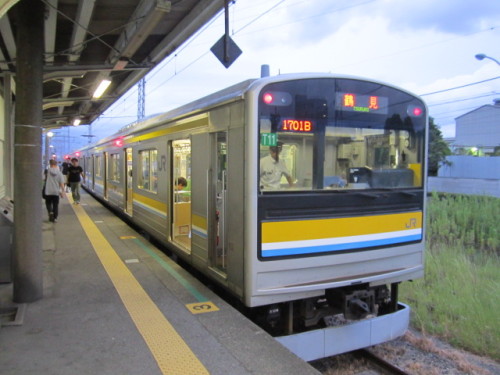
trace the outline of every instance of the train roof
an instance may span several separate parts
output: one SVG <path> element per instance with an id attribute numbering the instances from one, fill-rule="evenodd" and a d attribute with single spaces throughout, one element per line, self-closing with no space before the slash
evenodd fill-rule
<path id="1" fill-rule="evenodd" d="M 168 121 L 190 114 L 194 113 L 202 109 L 206 109 L 237 98 L 243 97 L 244 94 L 256 79 L 249 79 L 229 87 L 201 98 L 177 108 L 163 113 L 151 115 L 140 121 L 136 121 L 123 127 L 117 132 L 105 138 L 100 140 L 93 144 L 83 148 L 84 149 L 103 143 L 105 143 L 118 137 L 122 136 L 152 127 L 160 125 Z"/>
<path id="2" fill-rule="evenodd" d="M 210 108 L 235 99 L 243 97 L 245 93 L 255 84 L 258 86 L 286 79 L 336 78 L 341 78 L 367 80 L 367 78 L 348 75 L 327 73 L 293 73 L 254 79 L 249 79 L 236 84 L 201 98 L 177 108 L 163 113 L 151 115 L 140 121 L 136 121 L 125 126 L 115 133 L 81 149 L 81 151 L 113 140 L 120 137 L 146 129 L 164 124 L 169 121 Z M 370 79 L 369 81 L 378 83 L 396 88 L 409 94 L 414 95 L 406 90 L 388 83 Z"/>

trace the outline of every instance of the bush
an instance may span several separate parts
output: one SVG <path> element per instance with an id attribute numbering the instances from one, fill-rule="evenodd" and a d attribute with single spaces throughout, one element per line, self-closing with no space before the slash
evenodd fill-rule
<path id="1" fill-rule="evenodd" d="M 407 302 L 412 308 L 412 325 L 421 330 L 441 337 L 456 346 L 500 360 L 500 327 L 498 315 L 500 308 L 500 299 L 497 294 L 500 289 L 500 259 L 498 255 L 500 240 L 495 221 L 500 211 L 500 199 L 474 196 L 441 196 L 433 195 L 428 204 L 427 219 L 427 248 L 425 266 L 425 277 L 412 283 L 404 283 L 401 287 L 401 300 Z"/>
<path id="2" fill-rule="evenodd" d="M 449 195 L 440 196 L 434 192 L 429 202 L 427 212 L 427 232 L 426 237 L 428 246 L 431 248 L 435 245 L 447 244 L 453 246 L 462 246 L 469 247 L 475 250 L 499 254 L 500 250 L 500 232 L 497 221 L 500 215 L 500 199 L 491 197 L 481 196 Z"/>

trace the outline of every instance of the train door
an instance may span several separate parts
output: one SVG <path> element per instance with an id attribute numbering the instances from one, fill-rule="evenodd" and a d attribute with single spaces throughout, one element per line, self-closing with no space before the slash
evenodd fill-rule
<path id="1" fill-rule="evenodd" d="M 85 186 L 88 188 L 90 188 L 91 184 L 92 168 L 91 156 L 86 156 L 84 160 L 85 160 Z"/>
<path id="2" fill-rule="evenodd" d="M 81 185 L 84 186 L 86 185 L 87 175 L 87 158 L 86 156 L 82 156 L 80 165 L 83 169 L 84 173 L 84 179 L 81 181 Z"/>
<path id="3" fill-rule="evenodd" d="M 125 195 L 125 211 L 128 215 L 132 216 L 133 210 L 133 165 L 132 148 L 127 148 L 124 150 L 125 154 L 125 178 L 126 182 Z"/>
<path id="4" fill-rule="evenodd" d="M 108 200 L 108 156 L 109 156 L 108 152 L 104 152 L 103 155 L 103 172 L 102 176 L 103 180 L 103 195 L 104 199 Z"/>
<path id="5" fill-rule="evenodd" d="M 95 181 L 96 167 L 95 163 L 96 157 L 93 153 L 92 158 L 92 170 L 91 181 L 91 185 L 90 187 L 93 192 L 95 188 Z"/>
<path id="6" fill-rule="evenodd" d="M 182 249 L 190 254 L 191 250 L 191 183 L 192 179 L 191 170 L 191 139 L 172 140 L 171 147 L 172 154 L 171 163 L 172 178 L 173 184 L 171 190 L 172 194 L 171 199 L 172 204 L 171 219 L 171 227 L 172 241 Z"/>
<path id="7" fill-rule="evenodd" d="M 214 195 L 212 201 L 214 205 L 213 210 L 216 214 L 211 216 L 214 221 L 212 227 L 214 231 L 214 235 L 212 240 L 212 244 L 209 249 L 210 265 L 218 271 L 225 274 L 227 267 L 227 238 L 226 231 L 227 209 L 227 132 L 214 133 L 215 140 L 212 144 L 213 153 L 212 162 L 212 175 L 214 187 L 213 192 Z"/>

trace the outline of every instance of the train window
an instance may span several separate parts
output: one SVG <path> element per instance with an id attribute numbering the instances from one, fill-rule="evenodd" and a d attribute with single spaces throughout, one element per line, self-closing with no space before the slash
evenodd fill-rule
<path id="1" fill-rule="evenodd" d="M 157 150 L 152 150 L 150 154 L 150 159 L 151 185 L 151 190 L 155 192 L 159 191 L 158 190 L 158 167 Z"/>
<path id="2" fill-rule="evenodd" d="M 279 146 L 261 146 L 260 151 L 261 158 L 260 159 L 260 182 L 262 190 L 279 190 L 294 186 L 298 183 L 298 175 L 302 173 L 297 170 L 297 165 L 303 165 L 297 162 L 297 158 L 299 154 L 300 145 L 293 142 L 293 139 L 286 143 L 280 141 Z M 311 183 L 302 185 L 311 187 Z M 305 153 L 302 153 L 301 157 L 306 157 Z"/>
<path id="3" fill-rule="evenodd" d="M 115 182 L 119 182 L 120 180 L 120 154 L 111 154 L 110 157 L 110 179 Z"/>
<path id="4" fill-rule="evenodd" d="M 86 180 L 90 180 L 91 172 L 91 162 L 92 158 L 88 156 L 85 159 L 85 172 Z"/>
<path id="5" fill-rule="evenodd" d="M 158 173 L 157 158 L 157 150 L 143 150 L 139 152 L 139 156 L 138 160 L 140 171 L 138 178 L 138 188 L 157 193 L 158 189 L 158 178 L 157 171 Z"/>
<path id="6" fill-rule="evenodd" d="M 177 140 L 172 142 L 173 154 L 173 185 L 175 202 L 189 202 L 191 199 L 191 142 L 188 138 L 183 140 Z"/>
<path id="7" fill-rule="evenodd" d="M 417 98 L 400 90 L 378 83 L 352 79 L 305 79 L 272 83 L 262 89 L 258 106 L 260 159 L 259 168 L 260 191 L 355 189 L 399 188 L 422 187 L 423 173 L 426 116 L 424 112 L 425 105 Z"/>
<path id="8" fill-rule="evenodd" d="M 102 177 L 101 168 L 101 159 L 102 157 L 98 155 L 95 155 L 94 161 L 95 165 L 94 169 L 95 171 L 95 176 L 98 177 Z"/>

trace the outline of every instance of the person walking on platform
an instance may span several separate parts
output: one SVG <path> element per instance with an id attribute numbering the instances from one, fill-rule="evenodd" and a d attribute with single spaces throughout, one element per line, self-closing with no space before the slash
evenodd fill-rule
<path id="1" fill-rule="evenodd" d="M 49 168 L 45 171 L 45 175 L 44 194 L 46 206 L 48 213 L 49 217 L 49 221 L 53 222 L 57 222 L 58 213 L 59 197 L 63 198 L 64 184 L 64 178 L 55 160 L 49 160 Z"/>
<path id="2" fill-rule="evenodd" d="M 73 200 L 75 205 L 80 203 L 80 194 L 79 192 L 80 188 L 80 184 L 81 178 L 84 178 L 83 171 L 82 167 L 78 165 L 78 158 L 72 158 L 71 161 L 72 165 L 68 169 L 68 182 L 70 186 Z"/>
<path id="3" fill-rule="evenodd" d="M 69 161 L 69 155 L 62 164 L 61 166 L 61 170 L 63 175 L 65 179 L 65 192 L 69 192 L 70 190 L 68 182 L 68 170 L 71 164 Z"/>

